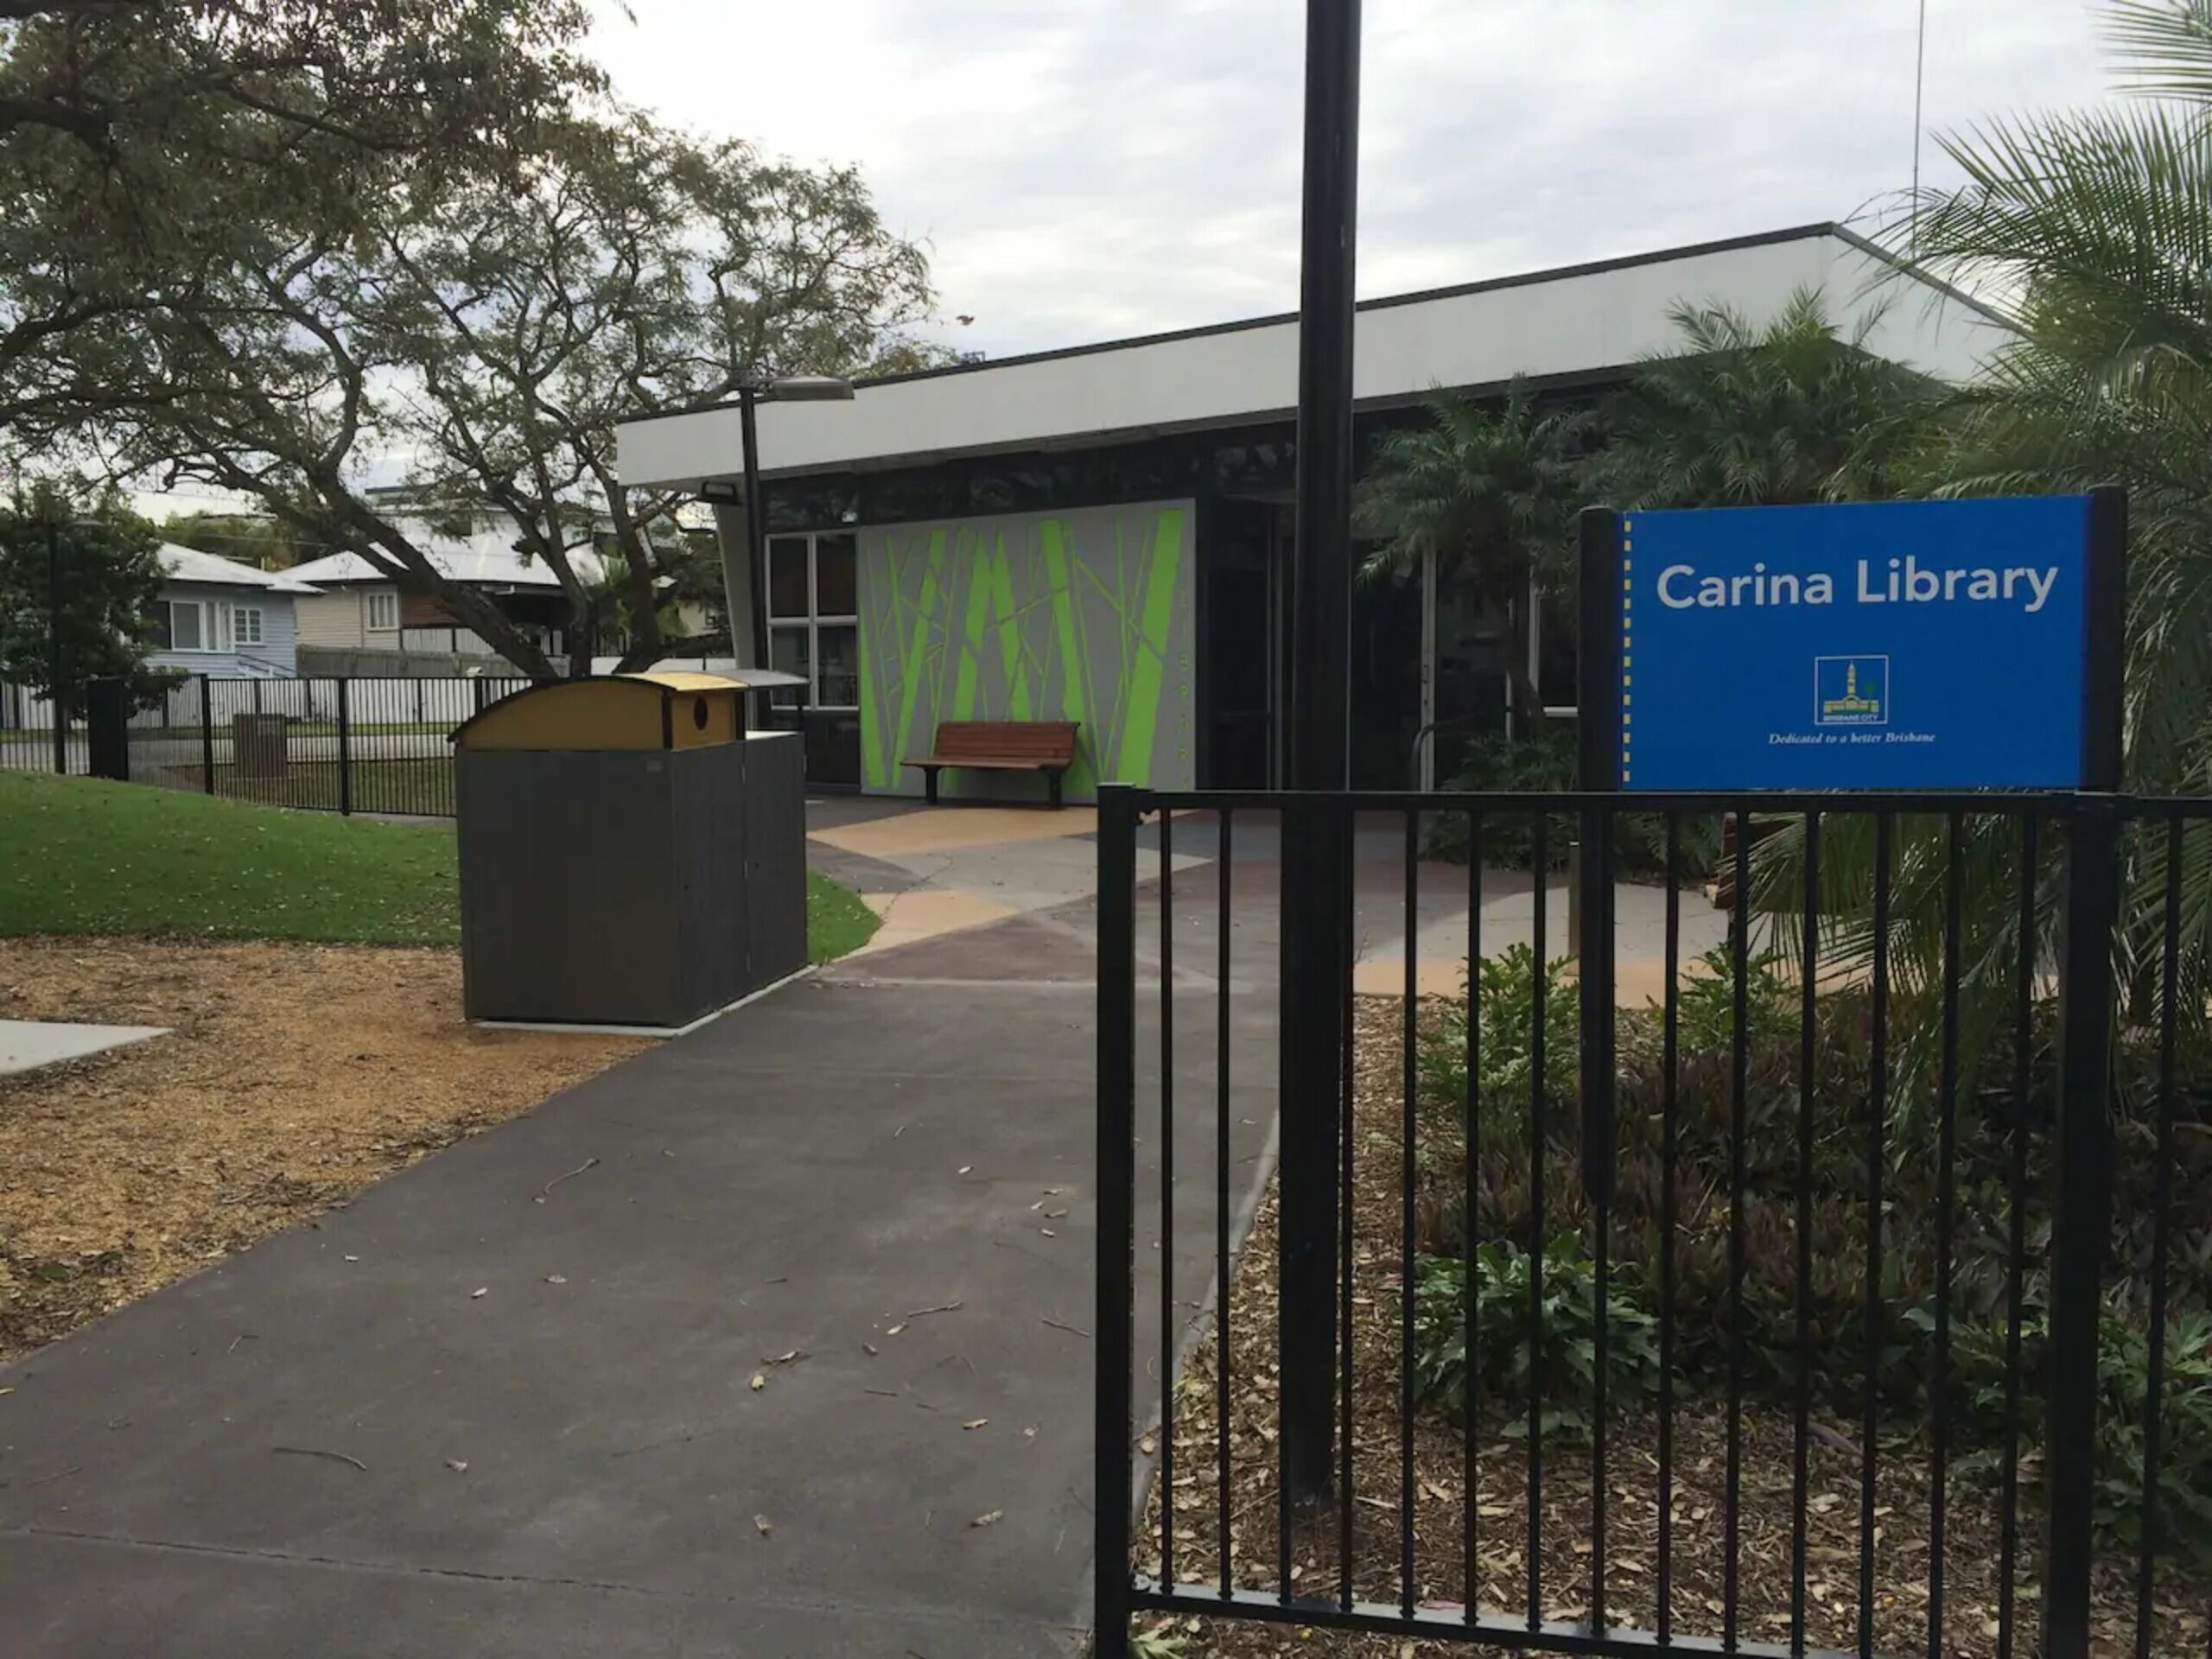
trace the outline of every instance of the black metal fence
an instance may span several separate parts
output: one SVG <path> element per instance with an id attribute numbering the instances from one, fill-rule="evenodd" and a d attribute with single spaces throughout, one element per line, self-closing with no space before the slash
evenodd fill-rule
<path id="1" fill-rule="evenodd" d="M 449 817 L 454 810 L 450 732 L 475 711 L 531 683 L 517 677 L 194 677 L 181 680 L 156 705 L 130 713 L 116 763 L 128 780 L 277 805 L 344 812 Z M 94 741 L 82 714 L 73 714 L 57 739 L 52 702 L 21 688 L 0 684 L 0 767 L 80 774 L 93 771 Z"/>
<path id="2" fill-rule="evenodd" d="M 2205 1653 L 2212 1630 L 2212 1052 L 2205 1018 L 2212 925 L 2212 802 L 2048 794 L 1905 797 L 1292 796 L 1108 791 L 1101 803 L 1097 1651 L 1122 1654 L 1134 1622 L 1204 1616 L 1574 1653 Z M 1274 908 L 1284 816 L 1350 816 L 1353 955 L 1342 964 L 1341 1134 L 1268 1155 L 1278 1052 Z M 1324 1161 L 1339 1193 L 1332 1421 L 1295 1421 L 1282 1407 L 1287 1357 L 1313 1350 L 1281 1329 L 1277 1270 L 1289 1252 L 1270 1178 L 1300 1158 Z M 1578 984 L 1566 911 L 1595 926 Z M 1333 1478 L 1303 1492 L 1284 1473 L 1303 1460 Z M 1562 873 L 1577 837 L 1589 851 L 1573 898 Z M 1441 843 L 1469 849 L 1465 869 L 1423 855 Z"/>

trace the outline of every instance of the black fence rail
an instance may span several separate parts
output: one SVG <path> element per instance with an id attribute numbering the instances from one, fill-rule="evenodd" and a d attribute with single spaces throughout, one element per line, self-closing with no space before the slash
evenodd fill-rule
<path id="1" fill-rule="evenodd" d="M 226 677 L 194 676 L 179 682 L 150 706 L 129 711 L 118 753 L 96 767 L 92 735 L 83 715 L 73 715 L 60 743 L 55 742 L 51 702 L 17 688 L 0 685 L 0 766 L 24 770 L 119 773 L 128 780 L 303 810 L 449 817 L 454 810 L 450 733 L 475 712 L 531 683 L 519 677 Z"/>
<path id="2" fill-rule="evenodd" d="M 2204 1654 L 2212 1640 L 2212 802 L 2073 795 L 1699 797 L 1169 794 L 1107 789 L 1101 802 L 1098 1651 L 1119 1654 L 1144 1620 L 1258 1620 L 1566 1653 Z M 1306 813 L 1350 819 L 1352 957 L 1340 964 L 1342 1132 L 1267 1153 L 1280 1039 L 1273 900 L 1286 819 Z M 1282 1326 L 1281 1264 L 1321 1243 L 1337 1265 L 1330 1420 L 1302 1422 L 1283 1406 L 1288 1357 L 1313 1350 Z M 1274 1178 L 1303 1158 L 1330 1171 L 1344 1224 L 1326 1242 L 1287 1236 Z M 1578 964 L 1567 912 L 1601 917 Z M 1332 1477 L 1299 1491 L 1300 1461 Z"/>

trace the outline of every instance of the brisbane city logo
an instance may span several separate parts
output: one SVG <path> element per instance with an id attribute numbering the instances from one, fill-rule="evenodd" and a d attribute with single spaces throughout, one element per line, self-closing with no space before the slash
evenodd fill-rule
<path id="1" fill-rule="evenodd" d="M 1819 726 L 1881 726 L 1888 723 L 1889 658 L 1885 656 L 1834 656 L 1815 658 L 1815 725 Z"/>

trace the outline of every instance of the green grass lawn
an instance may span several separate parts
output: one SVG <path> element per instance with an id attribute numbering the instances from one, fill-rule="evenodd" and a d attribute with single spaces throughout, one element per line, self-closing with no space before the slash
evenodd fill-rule
<path id="1" fill-rule="evenodd" d="M 0 933 L 176 936 L 449 945 L 459 940 L 454 837 L 449 825 L 400 825 L 321 812 L 289 811 L 168 788 L 0 770 Z M 808 887 L 810 956 L 820 962 L 842 955 L 868 940 L 878 918 L 848 889 L 810 872 Z"/>

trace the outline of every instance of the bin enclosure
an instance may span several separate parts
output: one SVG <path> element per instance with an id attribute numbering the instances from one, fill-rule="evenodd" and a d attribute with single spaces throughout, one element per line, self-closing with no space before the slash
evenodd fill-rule
<path id="1" fill-rule="evenodd" d="M 670 1027 L 684 1025 L 804 966 L 806 949 L 803 749 L 796 733 L 746 733 L 741 684 L 717 676 L 686 673 L 613 677 L 531 687 L 486 709 L 454 733 L 465 1007 L 469 1019 Z"/>

